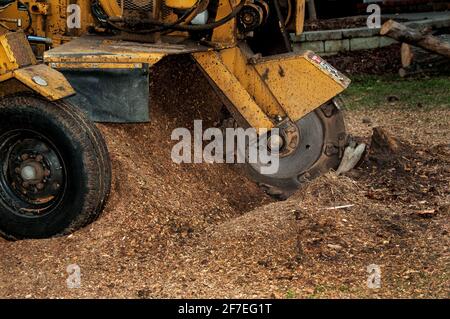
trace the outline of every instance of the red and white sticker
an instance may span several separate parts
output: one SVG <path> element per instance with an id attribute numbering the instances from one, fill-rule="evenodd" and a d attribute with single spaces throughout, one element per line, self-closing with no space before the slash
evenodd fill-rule
<path id="1" fill-rule="evenodd" d="M 319 56 L 311 52 L 308 56 L 309 59 L 319 65 L 321 68 L 329 73 L 338 80 L 344 82 L 346 81 L 346 78 L 335 68 Z"/>

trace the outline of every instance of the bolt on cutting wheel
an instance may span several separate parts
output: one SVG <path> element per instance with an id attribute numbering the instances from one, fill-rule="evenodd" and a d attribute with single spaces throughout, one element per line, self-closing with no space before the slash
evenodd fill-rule
<path id="1" fill-rule="evenodd" d="M 261 164 L 246 164 L 249 172 L 253 179 L 266 189 L 267 193 L 279 199 L 285 199 L 301 186 L 305 182 L 338 167 L 346 141 L 346 137 L 344 121 L 342 113 L 336 105 L 331 101 L 305 116 L 296 123 L 298 131 L 299 141 L 295 149 L 290 152 L 288 156 L 280 156 L 279 161 L 279 168 L 276 173 L 265 175 L 260 173 Z"/>
<path id="2" fill-rule="evenodd" d="M 96 219 L 104 207 L 110 191 L 111 179 L 111 166 L 105 142 L 97 128 L 78 109 L 64 102 L 49 102 L 39 97 L 28 95 L 7 97 L 0 100 L 0 234 L 10 239 L 43 238 L 71 233 Z"/>

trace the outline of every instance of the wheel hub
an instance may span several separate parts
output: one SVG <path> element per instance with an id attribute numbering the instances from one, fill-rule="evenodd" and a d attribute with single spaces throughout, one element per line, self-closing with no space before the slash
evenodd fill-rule
<path id="1" fill-rule="evenodd" d="M 26 181 L 32 181 L 37 179 L 37 171 L 35 167 L 31 165 L 26 165 L 28 166 L 25 166 L 21 169 L 20 170 L 21 177 Z"/>
<path id="2" fill-rule="evenodd" d="M 285 120 L 278 125 L 279 135 L 275 134 L 271 134 L 268 138 L 268 147 L 277 154 L 281 157 L 286 157 L 292 154 L 297 149 L 298 145 L 301 141 L 300 131 L 296 124 L 288 120 Z"/>
<path id="3" fill-rule="evenodd" d="M 284 145 L 284 141 L 282 137 L 280 135 L 276 134 L 271 134 L 268 138 L 267 143 L 270 150 L 276 153 L 280 152 Z"/>
<path id="4" fill-rule="evenodd" d="M 21 167 L 17 170 L 20 171 L 20 175 L 24 181 L 32 184 L 36 184 L 42 182 L 44 178 L 45 170 L 44 166 L 40 163 L 36 161 L 29 161 L 31 162 L 23 163 Z"/>
<path id="5" fill-rule="evenodd" d="M 64 192 L 63 187 L 65 180 L 65 171 L 63 167 L 63 163 L 56 149 L 49 141 L 35 132 L 11 132 L 0 147 L 1 159 L 3 163 L 3 170 L 0 175 L 0 181 L 3 185 L 9 200 L 19 201 L 28 206 L 27 214 L 37 215 L 51 207 L 55 204 Z"/>

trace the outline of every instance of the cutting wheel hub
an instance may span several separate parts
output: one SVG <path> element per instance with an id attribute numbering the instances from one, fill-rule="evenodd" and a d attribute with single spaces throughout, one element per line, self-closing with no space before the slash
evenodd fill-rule
<path id="1" fill-rule="evenodd" d="M 284 145 L 284 141 L 282 137 L 280 135 L 276 134 L 273 134 L 268 137 L 268 141 L 267 142 L 269 147 L 271 151 L 278 153 L 283 147 Z"/>

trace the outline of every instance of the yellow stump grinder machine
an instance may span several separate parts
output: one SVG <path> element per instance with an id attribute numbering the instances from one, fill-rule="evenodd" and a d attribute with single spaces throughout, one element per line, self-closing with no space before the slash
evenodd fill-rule
<path id="1" fill-rule="evenodd" d="M 278 172 L 264 175 L 251 164 L 247 164 L 250 175 L 271 194 L 289 194 L 306 181 L 339 165 L 347 139 L 342 116 L 336 98 L 350 84 L 350 80 L 312 51 L 294 51 L 289 36 L 303 33 L 305 0 L 0 0 L 0 234 L 10 239 L 41 238 L 67 234 L 95 220 L 102 211 L 110 191 L 111 166 L 106 143 L 93 122 L 137 123 L 149 121 L 149 69 L 158 67 L 158 62 L 170 55 L 189 55 L 197 64 L 239 126 L 276 131 L 276 136 L 270 136 L 277 145 L 280 157 Z"/>

